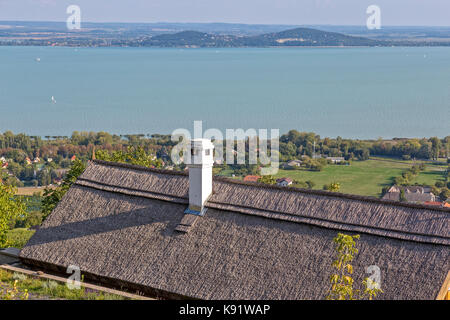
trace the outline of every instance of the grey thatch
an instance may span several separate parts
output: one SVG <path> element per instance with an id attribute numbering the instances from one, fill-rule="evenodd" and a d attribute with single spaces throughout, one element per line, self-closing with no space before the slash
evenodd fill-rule
<path id="1" fill-rule="evenodd" d="M 367 266 L 378 265 L 381 270 L 382 299 L 435 299 L 450 268 L 450 245 L 449 210 L 412 204 L 403 204 L 366 197 L 238 182 L 222 178 L 214 178 L 213 194 L 207 203 L 208 211 L 204 217 L 189 217 L 184 214 L 188 201 L 188 179 L 185 173 L 144 168 L 123 164 L 115 164 L 94 160 L 21 252 L 20 257 L 24 263 L 64 272 L 68 265 L 78 265 L 87 277 L 169 298 L 230 299 L 323 299 L 327 293 L 334 251 L 332 240 L 340 230 L 353 234 L 361 234 L 358 254 L 355 258 L 354 264 L 357 281 L 361 281 Z"/>

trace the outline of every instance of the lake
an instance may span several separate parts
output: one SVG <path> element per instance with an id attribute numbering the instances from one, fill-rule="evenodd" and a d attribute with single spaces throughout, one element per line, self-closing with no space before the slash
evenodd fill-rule
<path id="1" fill-rule="evenodd" d="M 9 130 L 35 135 L 70 135 L 72 131 L 106 131 L 118 134 L 145 133 L 170 133 L 177 128 L 192 129 L 194 120 L 204 120 L 204 128 L 245 128 L 279 128 L 282 134 L 292 128 L 301 131 L 313 131 L 323 136 L 353 138 L 429 137 L 450 135 L 450 48 L 283 48 L 185 49 L 22 47 L 0 47 L 0 133 Z"/>

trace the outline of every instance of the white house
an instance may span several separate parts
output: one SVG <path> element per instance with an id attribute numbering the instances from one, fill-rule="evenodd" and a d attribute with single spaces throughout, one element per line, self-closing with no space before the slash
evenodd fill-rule
<path id="1" fill-rule="evenodd" d="M 284 178 L 281 178 L 276 180 L 278 186 L 288 186 L 292 184 L 293 182 L 293 180 L 292 179 L 283 177 Z"/>

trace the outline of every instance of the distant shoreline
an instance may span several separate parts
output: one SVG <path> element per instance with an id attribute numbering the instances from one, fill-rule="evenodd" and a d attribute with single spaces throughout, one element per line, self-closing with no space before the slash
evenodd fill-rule
<path id="1" fill-rule="evenodd" d="M 253 49 L 275 49 L 304 48 L 340 48 L 344 49 L 353 48 L 412 48 L 416 47 L 419 48 L 443 48 L 450 47 L 450 41 L 444 45 L 435 44 L 437 45 L 396 45 L 358 46 L 251 46 L 229 47 L 212 47 L 190 46 L 174 46 L 170 47 L 166 46 L 81 46 L 59 45 L 35 45 L 13 44 L 4 44 L 0 42 L 0 47 L 47 47 L 70 48 L 128 48 L 145 49 Z"/>
<path id="2" fill-rule="evenodd" d="M 269 48 L 278 47 L 282 48 L 297 47 L 337 48 L 344 47 L 445 47 L 450 46 L 450 32 L 442 34 L 436 32 L 423 38 L 404 35 L 405 38 L 393 38 L 388 35 L 384 37 L 370 37 L 370 34 L 352 34 L 350 30 L 346 32 L 325 31 L 320 29 L 301 27 L 273 32 L 269 30 L 245 34 L 225 33 L 210 31 L 197 31 L 193 29 L 175 30 L 165 33 L 155 33 L 154 29 L 147 31 L 131 29 L 124 33 L 119 32 L 115 29 L 108 30 L 98 29 L 69 30 L 61 29 L 40 29 L 36 26 L 31 26 L 24 30 L 4 29 L 1 35 L 0 46 L 47 46 L 76 47 L 80 48 L 87 47 L 143 47 L 166 48 L 213 48 L 217 49 L 232 48 Z"/>

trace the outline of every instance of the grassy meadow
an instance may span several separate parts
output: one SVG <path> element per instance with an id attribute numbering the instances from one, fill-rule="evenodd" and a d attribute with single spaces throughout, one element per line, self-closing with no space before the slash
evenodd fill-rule
<path id="1" fill-rule="evenodd" d="M 29 296 L 27 299 L 34 300 L 57 300 L 61 299 L 68 300 L 130 300 L 125 297 L 89 289 L 82 287 L 79 289 L 70 289 L 63 283 L 51 280 L 47 280 L 34 277 L 23 274 L 0 269 L 0 299 L 13 300 L 19 300 L 24 299 L 24 294 L 27 292 Z M 15 295 L 6 299 L 9 293 L 14 293 Z"/>
<path id="2" fill-rule="evenodd" d="M 7 231 L 7 240 L 8 246 L 18 248 L 22 248 L 26 244 L 33 234 L 34 234 L 35 230 L 30 230 L 26 228 L 17 228 Z"/>
<path id="3" fill-rule="evenodd" d="M 17 195 L 26 196 L 32 196 L 37 194 L 42 195 L 44 191 L 45 188 L 51 188 L 49 189 L 56 188 L 52 186 L 50 187 L 19 187 L 18 190 Z"/>
<path id="4" fill-rule="evenodd" d="M 362 195 L 379 197 L 381 194 L 381 189 L 385 186 L 392 185 L 394 178 L 401 175 L 401 173 L 412 166 L 412 162 L 397 160 L 378 158 L 373 158 L 366 161 L 353 161 L 350 166 L 340 165 L 327 165 L 322 171 L 318 172 L 303 170 L 279 170 L 275 177 L 277 178 L 284 177 L 288 177 L 300 181 L 312 180 L 315 184 L 314 189 L 322 189 L 323 185 L 338 181 L 341 185 L 340 192 L 345 193 Z M 421 172 L 412 182 L 415 183 L 430 185 L 434 185 L 436 181 L 443 180 L 443 174 L 444 166 L 427 163 L 427 167 L 425 171 Z"/>

